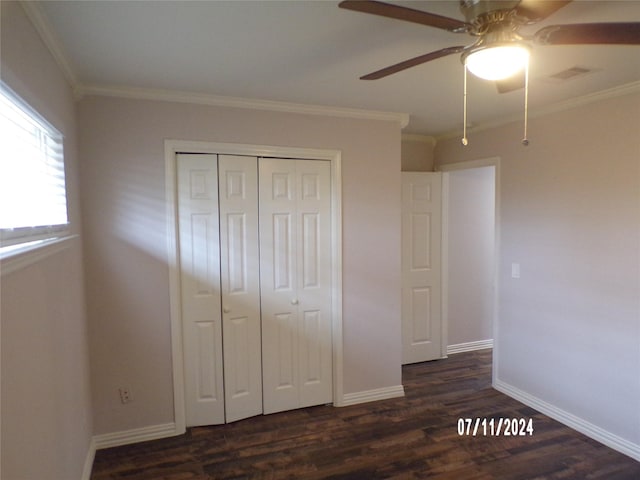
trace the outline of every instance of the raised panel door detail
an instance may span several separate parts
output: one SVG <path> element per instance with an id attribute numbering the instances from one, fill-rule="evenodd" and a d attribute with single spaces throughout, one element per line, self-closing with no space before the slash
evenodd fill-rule
<path id="1" fill-rule="evenodd" d="M 318 200 L 320 195 L 319 176 L 316 174 L 301 174 L 302 190 L 302 200 Z"/>
<path id="2" fill-rule="evenodd" d="M 189 174 L 190 178 L 190 195 L 192 199 L 199 199 L 206 200 L 211 198 L 210 188 L 211 188 L 210 182 L 207 181 L 211 174 L 211 169 L 192 169 Z"/>
<path id="3" fill-rule="evenodd" d="M 411 185 L 411 201 L 415 207 L 419 209 L 427 203 L 431 202 L 432 198 L 432 190 L 431 185 L 427 184 L 417 184 L 415 183 Z"/>
<path id="4" fill-rule="evenodd" d="M 234 366 L 233 369 L 224 375 L 229 379 L 225 383 L 225 388 L 232 399 L 248 395 L 251 381 L 250 374 L 250 349 L 254 347 L 251 344 L 249 332 L 249 322 L 247 317 L 235 317 L 230 319 L 227 323 L 229 336 L 230 341 L 226 348 L 230 349 L 230 356 Z"/>
<path id="5" fill-rule="evenodd" d="M 272 188 L 272 198 L 275 200 L 291 200 L 292 196 L 291 179 L 289 173 L 273 173 Z"/>
<path id="6" fill-rule="evenodd" d="M 215 285 L 215 281 L 211 278 L 211 271 L 213 260 L 213 255 L 210 235 L 211 227 L 211 213 L 191 214 L 191 271 L 197 286 L 196 291 L 196 295 L 211 295 L 212 291 L 211 286 Z"/>
<path id="7" fill-rule="evenodd" d="M 282 313 L 276 315 L 274 324 L 277 328 L 277 332 L 276 336 L 277 340 L 278 359 L 277 376 L 278 380 L 277 389 L 288 388 L 295 387 L 294 370 L 295 360 L 294 356 L 295 348 L 296 327 L 295 322 L 296 318 L 290 313 Z"/>
<path id="8" fill-rule="evenodd" d="M 410 314 L 412 319 L 411 340 L 413 345 L 431 340 L 430 332 L 431 328 L 430 314 L 431 308 L 431 287 L 418 287 L 411 289 L 411 310 Z"/>
<path id="9" fill-rule="evenodd" d="M 304 385 L 321 381 L 322 361 L 322 350 L 320 316 L 320 312 L 316 310 L 312 311 L 305 311 L 302 316 L 303 327 L 302 338 L 304 344 L 301 350 L 304 354 L 305 358 L 302 359 L 302 372 Z"/>
<path id="10" fill-rule="evenodd" d="M 430 254 L 431 252 L 431 213 L 413 213 L 411 216 L 411 223 L 410 228 L 411 234 L 410 261 L 412 270 L 429 269 L 431 264 Z"/>
<path id="11" fill-rule="evenodd" d="M 215 366 L 217 357 L 216 344 L 214 322 L 198 322 L 197 324 L 197 370 L 198 374 L 197 389 L 197 396 L 198 400 L 211 399 L 215 400 L 219 398 L 218 389 L 219 383 Z"/>
<path id="12" fill-rule="evenodd" d="M 241 171 L 227 171 L 225 176 L 226 178 L 226 199 L 245 199 L 246 189 L 245 173 Z"/>
<path id="13" fill-rule="evenodd" d="M 273 284 L 275 290 L 291 290 L 293 286 L 292 281 L 292 238 L 291 213 L 279 213 L 273 215 L 273 275 L 274 273 Z"/>
<path id="14" fill-rule="evenodd" d="M 320 239 L 320 221 L 318 213 L 306 213 L 302 215 L 302 272 L 303 288 L 317 287 L 319 283 L 318 273 L 321 259 L 319 247 Z"/>
<path id="15" fill-rule="evenodd" d="M 246 221 L 246 214 L 242 213 L 231 213 L 227 215 L 227 249 L 228 275 L 228 288 L 229 294 L 236 294 L 246 292 L 247 284 L 247 274 L 246 261 L 247 251 L 245 227 Z"/>

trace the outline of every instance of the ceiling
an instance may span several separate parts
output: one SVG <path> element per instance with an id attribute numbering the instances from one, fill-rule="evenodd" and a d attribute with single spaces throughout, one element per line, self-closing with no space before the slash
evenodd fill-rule
<path id="1" fill-rule="evenodd" d="M 392 19 L 340 9 L 337 1 L 261 1 L 136 1 L 45 1 L 39 5 L 59 42 L 80 85 L 108 85 L 181 91 L 264 100 L 409 113 L 411 120 L 404 133 L 438 136 L 458 131 L 462 124 L 462 96 L 463 68 L 458 55 L 453 55 L 374 81 L 361 81 L 358 77 L 378 69 L 443 47 L 470 44 L 473 39 L 464 35 Z M 533 48 L 531 64 L 530 107 L 534 112 L 559 102 L 640 81 L 640 46 L 541 46 Z M 520 31 L 530 34 L 545 25 L 561 23 L 640 21 L 640 0 L 618 1 L 576 0 L 544 21 Z M 469 77 L 469 123 L 478 126 L 522 114 L 523 90 L 498 95 L 493 83 Z M 464 20 L 455 1 L 402 1 L 395 3 Z M 594 72 L 564 81 L 552 80 L 549 76 L 575 66 L 588 68 Z"/>

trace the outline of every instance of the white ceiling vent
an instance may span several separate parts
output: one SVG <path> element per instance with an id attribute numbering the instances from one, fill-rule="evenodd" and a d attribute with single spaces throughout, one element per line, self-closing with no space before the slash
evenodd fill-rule
<path id="1" fill-rule="evenodd" d="M 557 82 L 561 82 L 580 77 L 596 72 L 598 69 L 580 66 L 576 66 L 569 68 L 548 76 L 547 79 Z"/>

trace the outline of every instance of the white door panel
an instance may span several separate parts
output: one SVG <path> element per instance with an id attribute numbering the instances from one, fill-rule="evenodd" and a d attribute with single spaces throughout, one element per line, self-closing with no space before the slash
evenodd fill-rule
<path id="1" fill-rule="evenodd" d="M 441 288 L 441 174 L 428 172 L 412 173 L 402 172 L 402 335 L 403 347 L 403 364 L 432 360 L 443 357 L 447 352 L 443 350 L 442 341 Z"/>
<path id="2" fill-rule="evenodd" d="M 262 413 L 269 413 L 332 402 L 332 390 L 331 196 L 330 163 L 323 161 L 272 159 L 226 155 L 181 155 L 177 155 L 179 234 L 187 426 L 214 424 L 234 421 Z"/>
<path id="3" fill-rule="evenodd" d="M 320 161 L 301 161 L 286 159 L 260 159 L 260 202 L 261 296 L 263 323 L 263 377 L 264 411 L 268 413 L 330 402 L 332 393 L 331 342 L 330 209 L 330 164 Z"/>
<path id="4" fill-rule="evenodd" d="M 330 163 L 321 161 L 297 161 L 296 168 L 299 195 L 297 205 L 298 217 L 298 259 L 297 282 L 300 330 L 300 353 L 298 361 L 300 366 L 300 406 L 304 407 L 324 403 L 330 403 L 332 398 L 331 295 L 330 243 L 331 239 L 330 216 L 331 200 Z"/>
<path id="5" fill-rule="evenodd" d="M 299 404 L 299 387 L 297 370 L 298 324 L 297 292 L 295 286 L 296 257 L 294 248 L 296 223 L 295 160 L 259 159 L 260 239 L 260 256 L 262 327 L 263 389 L 264 413 L 270 413 L 296 408 Z"/>
<path id="6" fill-rule="evenodd" d="M 220 311 L 219 250 L 218 233 L 219 229 L 217 164 L 215 155 L 177 155 L 178 175 L 178 201 L 183 331 L 183 345 L 185 353 L 185 387 L 187 407 L 187 425 L 203 425 L 224 423 L 223 364 L 222 357 L 222 328 Z"/>
<path id="7" fill-rule="evenodd" d="M 258 245 L 257 157 L 219 155 L 219 171 L 221 270 L 221 282 L 224 359 L 224 376 L 226 421 L 230 422 L 262 413 L 261 331 L 260 318 L 259 253 Z"/>

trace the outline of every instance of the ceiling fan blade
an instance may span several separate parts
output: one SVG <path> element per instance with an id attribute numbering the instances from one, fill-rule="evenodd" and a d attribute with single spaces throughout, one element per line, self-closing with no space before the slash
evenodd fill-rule
<path id="1" fill-rule="evenodd" d="M 508 78 L 500 80 L 494 81 L 499 94 L 507 93 L 521 89 L 525 87 L 525 75 L 524 71 L 522 71 Z"/>
<path id="2" fill-rule="evenodd" d="M 536 22 L 546 18 L 571 2 L 573 0 L 522 0 L 515 9 L 517 16 L 525 18 L 531 22 Z"/>
<path id="3" fill-rule="evenodd" d="M 621 22 L 619 23 L 598 23 L 555 25 L 544 27 L 535 34 L 534 38 L 537 43 L 543 45 L 566 45 L 589 44 L 615 44 L 640 45 L 640 22 Z"/>
<path id="4" fill-rule="evenodd" d="M 382 16 L 411 22 L 459 33 L 467 32 L 471 25 L 459 20 L 405 7 L 377 1 L 361 0 L 345 0 L 339 3 L 340 8 Z"/>
<path id="5" fill-rule="evenodd" d="M 399 63 L 382 69 L 360 77 L 361 80 L 376 80 L 415 66 L 452 54 L 462 52 L 467 47 L 461 46 L 456 46 L 454 47 L 449 47 L 422 55 Z"/>

